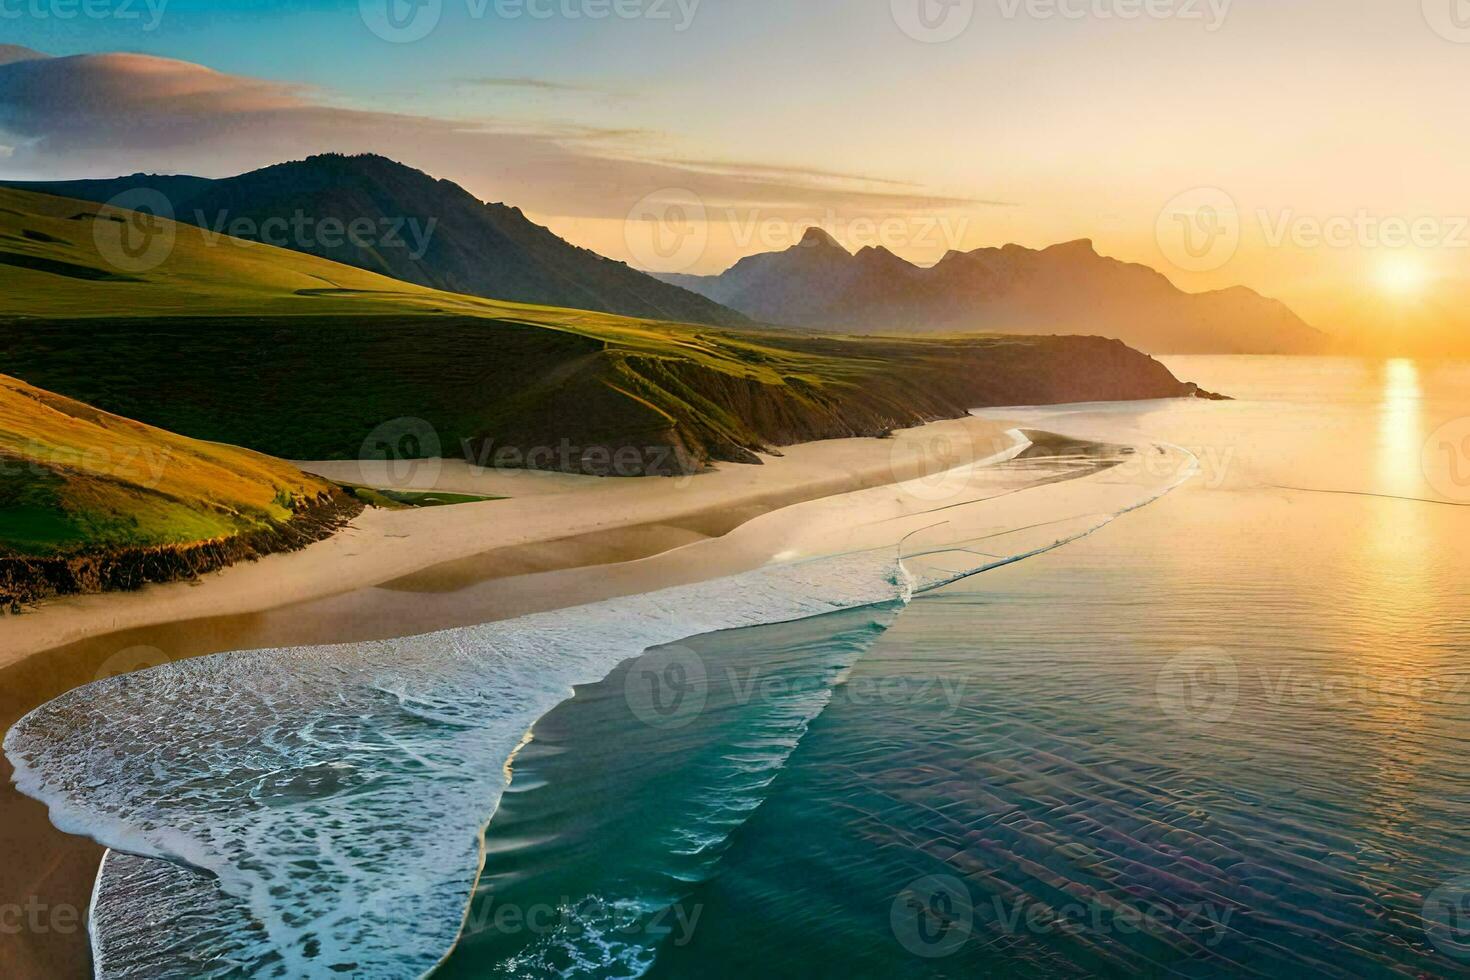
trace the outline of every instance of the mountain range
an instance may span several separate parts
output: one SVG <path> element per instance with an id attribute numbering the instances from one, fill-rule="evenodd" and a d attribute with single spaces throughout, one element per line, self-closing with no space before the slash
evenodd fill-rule
<path id="1" fill-rule="evenodd" d="M 0 181 L 0 185 L 99 203 L 142 187 L 160 193 L 170 204 L 173 219 L 219 234 L 277 245 L 433 289 L 527 304 L 574 308 L 636 317 L 729 326 L 747 322 L 745 317 L 701 296 L 569 243 L 528 219 L 519 208 L 480 201 L 458 185 L 380 156 L 323 154 L 223 179 L 178 175 L 137 174 L 111 179 L 34 182 Z"/>
<path id="2" fill-rule="evenodd" d="M 933 267 L 920 267 L 881 247 L 866 247 L 852 254 L 822 229 L 813 227 L 790 249 L 750 256 L 716 276 L 663 275 L 665 281 L 691 290 L 760 321 L 831 331 L 904 334 L 984 331 L 1021 334 L 1099 334 L 1151 353 L 1307 353 L 1323 351 L 1329 339 L 1282 304 L 1241 286 L 1192 295 L 1152 268 L 1099 255 L 1089 240 L 1079 240 L 1036 251 L 1016 245 L 950 252 Z"/>
<path id="3" fill-rule="evenodd" d="M 242 446 L 285 459 L 355 459 L 390 445 L 412 456 L 466 456 L 508 465 L 607 475 L 684 474 L 716 461 L 758 463 L 761 449 L 829 438 L 870 436 L 987 406 L 1193 396 L 1199 389 L 1176 379 L 1164 365 L 1118 342 L 1094 337 L 997 338 L 993 336 L 890 338 L 837 337 L 794 331 L 717 328 L 497 301 L 433 290 L 281 247 L 239 241 L 224 247 L 200 227 L 140 218 L 150 240 L 170 242 L 166 257 L 154 268 L 118 270 L 121 223 L 106 207 L 72 199 L 0 188 L 0 372 L 99 409 L 195 439 Z"/>

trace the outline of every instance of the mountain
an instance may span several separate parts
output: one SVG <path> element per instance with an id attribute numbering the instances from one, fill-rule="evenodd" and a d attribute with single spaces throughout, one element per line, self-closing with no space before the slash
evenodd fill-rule
<path id="1" fill-rule="evenodd" d="M 113 179 L 46 182 L 0 182 L 4 186 L 102 203 L 122 193 L 147 187 L 168 199 L 174 219 L 222 234 L 278 245 L 435 289 L 516 302 L 710 324 L 739 325 L 745 318 L 702 297 L 569 243 L 526 218 L 518 208 L 481 202 L 460 187 L 380 156 L 325 154 L 224 179 L 139 174 Z"/>
<path id="2" fill-rule="evenodd" d="M 187 577 L 271 552 L 298 548 L 330 534 L 362 507 L 329 483 L 304 474 L 288 463 L 229 446 L 195 441 L 102 411 L 0 374 L 0 520 L 0 612 L 45 596 L 123 588 Z"/>
<path id="3" fill-rule="evenodd" d="M 126 224 L 92 203 L 0 188 L 0 371 L 99 408 L 197 439 L 240 445 L 286 459 L 354 459 L 384 451 L 416 457 L 465 455 L 497 465 L 623 476 L 690 473 L 712 461 L 760 462 L 756 451 L 825 438 L 871 436 L 988 406 L 1191 396 L 1198 393 L 1160 363 L 1115 341 L 1078 337 L 849 338 L 776 331 L 734 330 L 486 300 L 429 289 L 293 251 L 231 239 L 222 244 L 197 227 L 136 216 Z M 167 257 L 151 269 L 117 269 L 122 234 L 168 244 Z"/>
<path id="4" fill-rule="evenodd" d="M 1152 268 L 1098 255 L 1090 241 L 1075 241 L 1036 251 L 1016 245 L 949 253 L 933 267 L 919 267 L 878 246 L 851 254 L 821 229 L 814 228 L 792 249 L 747 257 L 719 276 L 668 275 L 665 279 L 761 321 L 824 330 L 903 334 L 984 331 L 1019 334 L 1098 333 L 1152 353 L 1307 353 L 1323 351 L 1328 339 L 1281 303 L 1241 287 L 1197 294 L 1185 293 Z"/>

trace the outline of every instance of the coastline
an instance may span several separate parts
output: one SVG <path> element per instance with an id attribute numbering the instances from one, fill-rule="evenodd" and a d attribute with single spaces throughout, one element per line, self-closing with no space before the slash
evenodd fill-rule
<path id="1" fill-rule="evenodd" d="M 255 614 L 380 585 L 508 549 L 519 549 L 502 575 L 632 561 L 701 539 L 721 536 L 761 514 L 807 500 L 914 479 L 963 462 L 987 458 L 1010 444 L 1006 422 L 969 417 L 896 432 L 890 439 L 842 439 L 792 446 L 758 466 L 730 464 L 691 477 L 611 479 L 499 470 L 477 477 L 462 462 L 443 467 L 433 489 L 507 495 L 509 499 L 414 510 L 367 510 L 334 536 L 304 549 L 229 567 L 193 582 L 170 583 L 137 591 L 68 597 L 52 601 L 0 622 L 6 645 L 0 656 L 0 671 L 34 654 L 104 634 L 218 616 Z M 333 478 L 351 478 L 356 464 L 299 464 Z M 403 488 L 427 488 L 410 478 Z"/>
<path id="2" fill-rule="evenodd" d="M 388 585 L 406 600 L 401 609 L 426 606 L 431 617 L 453 603 L 453 588 L 474 581 L 491 591 L 504 576 L 518 576 L 542 604 L 573 605 L 596 595 L 601 566 L 631 562 L 721 536 L 766 513 L 800 502 L 914 479 L 949 465 L 986 458 L 1010 443 L 1005 422 L 966 418 L 900 431 L 889 440 L 849 439 L 793 446 L 759 466 L 728 465 L 690 478 L 620 480 L 515 471 L 474 474 L 463 464 L 445 464 L 431 486 L 448 491 L 515 495 L 510 499 L 419 510 L 365 512 L 335 536 L 297 552 L 277 554 L 189 581 L 150 586 L 138 592 L 65 597 L 0 622 L 6 645 L 0 656 L 0 729 L 6 730 L 35 706 L 101 677 L 220 651 L 311 641 L 313 609 L 327 603 L 345 611 L 324 621 L 328 630 L 378 604 L 372 596 Z M 0 905 L 42 905 L 58 916 L 54 929 L 26 932 L 0 954 L 0 970 L 10 975 L 90 976 L 86 915 L 103 849 L 91 840 L 62 833 L 51 824 L 44 805 L 15 791 L 9 760 L 0 756 L 0 823 L 16 862 Z M 713 570 L 697 562 L 665 566 L 662 577 L 695 577 Z M 323 476 L 350 479 L 353 464 L 318 464 Z M 393 624 L 369 617 L 359 633 L 393 635 Z M 643 585 L 636 569 L 621 588 Z M 547 578 L 564 580 L 548 591 Z"/>

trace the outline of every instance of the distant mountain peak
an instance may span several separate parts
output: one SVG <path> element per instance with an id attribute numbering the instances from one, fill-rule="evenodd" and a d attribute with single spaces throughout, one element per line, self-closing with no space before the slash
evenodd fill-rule
<path id="1" fill-rule="evenodd" d="M 0 44 L 0 66 L 17 62 L 49 59 L 51 56 L 20 45 Z"/>
<path id="2" fill-rule="evenodd" d="M 1054 245 L 1044 250 L 1047 253 L 1063 255 L 1098 256 L 1093 240 L 1088 237 Z"/>
<path id="3" fill-rule="evenodd" d="M 1185 293 L 1154 268 L 1101 255 L 1090 238 L 1082 238 L 1037 250 L 1014 244 L 948 252 L 934 266 L 920 267 L 879 246 L 864 247 L 851 258 L 824 231 L 813 228 L 802 241 L 810 246 L 748 256 L 718 277 L 681 277 L 678 282 L 765 323 L 847 332 L 924 333 L 977 331 L 1037 335 L 1082 333 L 1109 337 L 1153 353 L 1313 353 L 1323 348 L 1326 338 L 1280 303 L 1244 287 L 1197 294 Z"/>
<path id="4" fill-rule="evenodd" d="M 84 200 L 105 201 L 123 191 L 143 186 L 168 196 L 179 220 L 211 227 L 243 219 L 252 230 L 238 234 L 432 288 L 514 302 L 604 312 L 651 319 L 724 325 L 743 325 L 748 319 L 708 298 L 572 244 L 527 218 L 519 208 L 484 202 L 460 185 L 375 153 L 324 152 L 223 179 L 145 175 L 105 180 L 0 183 Z M 369 228 L 366 237 L 292 234 L 293 215 Z"/>
<path id="5" fill-rule="evenodd" d="M 846 249 L 837 242 L 828 232 L 817 226 L 810 226 L 799 243 L 799 247 L 812 248 L 816 247 L 837 249 L 846 253 Z"/>

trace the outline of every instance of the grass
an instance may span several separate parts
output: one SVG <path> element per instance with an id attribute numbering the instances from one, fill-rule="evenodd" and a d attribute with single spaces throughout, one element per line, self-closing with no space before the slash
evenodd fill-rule
<path id="1" fill-rule="evenodd" d="M 400 509 L 447 506 L 507 499 L 503 497 L 474 495 L 433 491 L 410 491 L 374 488 L 347 484 L 342 487 L 356 499 L 370 506 L 388 509 Z"/>
<path id="2" fill-rule="evenodd" d="M 604 473 L 596 453 L 635 452 L 635 473 L 685 473 L 710 460 L 756 461 L 751 450 L 814 439 L 874 434 L 982 406 L 1183 394 L 1183 388 L 1158 364 L 1113 342 L 1082 338 L 998 337 L 855 338 L 760 330 L 734 331 L 473 298 L 419 287 L 300 253 L 218 236 L 204 230 L 35 193 L 0 189 L 0 370 L 119 414 L 204 440 L 232 443 L 291 459 L 351 459 L 392 446 L 405 418 L 427 422 L 439 445 L 408 444 L 391 450 L 409 455 L 484 456 L 506 449 L 527 459 L 538 450 L 572 446 L 571 462 L 554 468 Z M 130 262 L 119 247 L 126 234 L 134 244 L 171 243 L 165 257 L 151 269 Z M 155 236 L 128 233 L 130 221 Z"/>
<path id="3" fill-rule="evenodd" d="M 0 376 L 0 557 L 55 558 L 92 552 L 188 545 L 269 529 L 289 521 L 303 502 L 331 492 L 331 486 L 284 463 L 247 450 L 195 441 L 109 414 L 5 376 Z"/>

